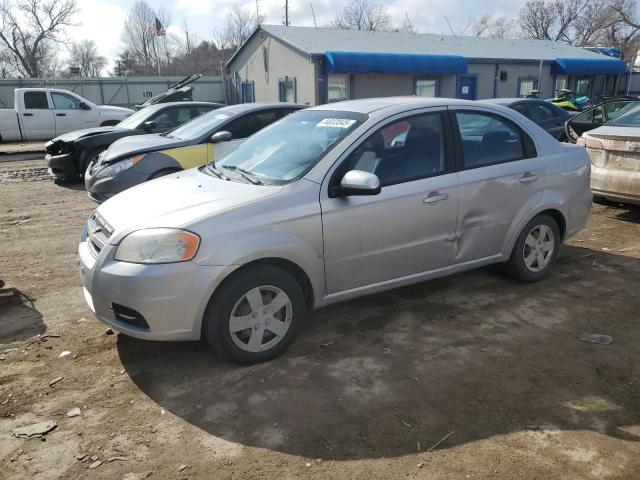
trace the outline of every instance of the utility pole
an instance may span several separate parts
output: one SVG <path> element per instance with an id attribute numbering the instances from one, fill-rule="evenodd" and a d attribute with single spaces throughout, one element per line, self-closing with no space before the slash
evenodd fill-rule
<path id="1" fill-rule="evenodd" d="M 289 26 L 289 15 L 288 0 L 285 0 L 285 26 Z"/>

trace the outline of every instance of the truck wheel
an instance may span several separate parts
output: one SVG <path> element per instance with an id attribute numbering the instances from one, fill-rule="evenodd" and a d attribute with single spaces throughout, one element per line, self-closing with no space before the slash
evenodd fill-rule
<path id="1" fill-rule="evenodd" d="M 506 265 L 507 272 L 513 277 L 521 281 L 531 283 L 543 279 L 548 273 L 557 258 L 560 245 L 560 233 L 556 221 L 548 215 L 540 214 L 533 218 L 523 229 L 516 242 L 509 260 Z"/>
<path id="2" fill-rule="evenodd" d="M 303 292 L 295 278 L 286 271 L 276 266 L 266 265 L 248 269 L 231 276 L 212 296 L 203 319 L 203 329 L 206 340 L 218 354 L 240 364 L 250 364 L 271 360 L 284 352 L 293 342 L 306 316 L 306 307 Z"/>

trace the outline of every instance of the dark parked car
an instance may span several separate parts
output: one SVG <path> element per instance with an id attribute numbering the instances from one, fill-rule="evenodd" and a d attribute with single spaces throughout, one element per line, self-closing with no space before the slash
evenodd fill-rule
<path id="1" fill-rule="evenodd" d="M 45 144 L 46 159 L 51 174 L 58 179 L 72 179 L 82 176 L 90 162 L 96 159 L 99 154 L 106 149 L 115 141 L 123 137 L 153 133 L 161 133 L 166 132 L 202 114 L 224 106 L 218 103 L 202 102 L 175 102 L 171 103 L 163 103 L 147 107 L 133 114 L 116 125 L 107 127 L 98 127 L 73 131 L 55 138 Z"/>
<path id="2" fill-rule="evenodd" d="M 622 98 L 617 99 L 609 99 L 582 112 L 574 116 L 567 121 L 565 126 L 566 136 L 570 142 L 575 143 L 579 137 L 586 132 L 597 128 L 639 105 L 640 105 L 640 99 Z"/>
<path id="3" fill-rule="evenodd" d="M 481 102 L 496 104 L 508 107 L 520 113 L 540 126 L 555 138 L 561 141 L 565 140 L 566 135 L 564 130 L 566 121 L 572 117 L 572 114 L 563 109 L 543 100 L 528 98 L 498 98 L 483 100 Z"/>
<path id="4" fill-rule="evenodd" d="M 201 116 L 165 134 L 140 136 L 121 139 L 100 155 L 96 162 L 90 164 L 85 174 L 85 186 L 90 198 L 97 202 L 101 202 L 126 189 L 149 180 L 169 174 L 203 165 L 222 156 L 235 147 L 246 138 L 265 127 L 293 112 L 307 107 L 289 103 L 247 103 L 225 107 Z"/>

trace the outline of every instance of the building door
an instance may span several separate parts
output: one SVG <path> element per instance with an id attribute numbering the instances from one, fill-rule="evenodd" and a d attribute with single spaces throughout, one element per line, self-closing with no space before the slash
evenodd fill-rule
<path id="1" fill-rule="evenodd" d="M 468 76 L 464 75 L 458 77 L 458 93 L 457 97 L 460 99 L 471 100 L 476 100 L 476 84 L 477 76 Z"/>

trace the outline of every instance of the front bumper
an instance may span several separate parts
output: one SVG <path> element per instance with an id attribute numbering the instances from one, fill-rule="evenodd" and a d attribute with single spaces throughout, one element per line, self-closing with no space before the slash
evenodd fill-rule
<path id="1" fill-rule="evenodd" d="M 640 171 L 620 170 L 592 165 L 591 174 L 591 189 L 594 195 L 603 197 L 610 200 L 617 201 L 625 203 L 640 204 Z"/>
<path id="2" fill-rule="evenodd" d="M 85 228 L 79 247 L 79 264 L 85 300 L 91 309 L 99 319 L 123 333 L 136 338 L 167 341 L 198 340 L 201 335 L 202 318 L 211 295 L 219 283 L 235 267 L 213 266 L 202 266 L 192 262 L 149 265 L 127 263 L 113 260 L 117 246 L 107 245 L 96 255 L 90 247 Z M 139 313 L 148 326 L 140 326 L 140 322 L 129 322 L 122 315 L 118 315 L 118 305 Z"/>
<path id="3" fill-rule="evenodd" d="M 79 176 L 80 174 L 77 170 L 74 155 L 71 151 L 70 153 L 56 155 L 46 154 L 45 158 L 48 167 L 52 175 L 57 178 L 71 178 Z"/>

